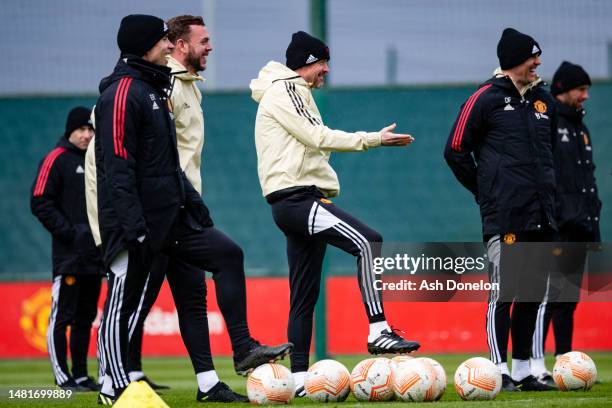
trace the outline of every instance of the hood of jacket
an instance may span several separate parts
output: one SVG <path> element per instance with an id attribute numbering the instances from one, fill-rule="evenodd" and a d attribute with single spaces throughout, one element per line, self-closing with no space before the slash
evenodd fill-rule
<path id="1" fill-rule="evenodd" d="M 151 63 L 139 57 L 128 55 L 124 55 L 118 61 L 112 73 L 108 76 L 102 79 L 99 85 L 99 92 L 101 93 L 112 84 L 124 77 L 129 77 L 149 83 L 163 93 L 170 88 L 170 77 L 171 69 L 166 66 L 162 66 Z"/>
<path id="2" fill-rule="evenodd" d="M 525 93 L 541 84 L 544 84 L 542 79 L 538 76 L 536 76 L 536 79 L 530 83 L 520 88 L 516 86 L 509 76 L 502 71 L 500 67 L 497 67 L 494 72 L 494 78 L 507 78 L 508 82 L 514 87 L 516 88 L 521 96 L 525 95 Z"/>
<path id="3" fill-rule="evenodd" d="M 171 70 L 171 76 L 187 81 L 194 81 L 198 80 L 203 82 L 206 80 L 199 75 L 194 75 L 188 72 L 187 68 L 170 55 L 166 57 L 167 59 L 167 65 Z"/>
<path id="4" fill-rule="evenodd" d="M 252 98 L 258 103 L 260 102 L 266 92 L 273 84 L 275 82 L 279 80 L 290 80 L 296 84 L 308 87 L 308 83 L 298 74 L 283 64 L 275 61 L 269 61 L 260 71 L 258 77 L 250 81 L 250 88 L 252 92 Z"/>

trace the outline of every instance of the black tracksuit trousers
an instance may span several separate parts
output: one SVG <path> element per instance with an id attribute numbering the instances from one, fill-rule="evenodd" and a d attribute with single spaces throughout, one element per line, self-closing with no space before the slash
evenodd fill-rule
<path id="1" fill-rule="evenodd" d="M 153 262 L 144 291 L 141 296 L 141 310 L 134 318 L 134 322 L 135 326 L 129 341 L 128 367 L 129 371 L 142 371 L 142 344 L 144 332 L 144 323 L 158 296 L 164 281 L 168 260 L 164 255 L 158 255 Z"/>
<path id="2" fill-rule="evenodd" d="M 142 371 L 142 344 L 144 323 L 158 296 L 166 274 L 176 305 L 178 297 L 182 296 L 182 287 L 181 282 L 191 276 L 199 276 L 198 267 L 178 259 L 173 261 L 167 256 L 159 254 L 155 259 L 151 268 L 149 278 L 141 299 L 142 303 L 142 308 L 135 323 L 135 328 L 130 338 L 128 362 L 129 371 Z M 217 298 L 229 332 L 232 349 L 236 351 L 249 342 L 250 337 L 245 318 L 241 313 L 236 313 L 235 308 L 231 306 L 232 302 L 227 300 L 227 295 L 235 295 L 235 288 L 231 288 L 237 283 L 227 278 L 231 274 L 213 274 Z M 224 239 L 219 239 L 219 248 L 229 245 L 235 245 L 228 236 L 223 235 Z M 203 292 L 206 296 L 206 285 L 204 281 Z M 242 284 L 244 287 L 244 278 Z"/>
<path id="3" fill-rule="evenodd" d="M 214 369 L 210 349 L 206 304 L 205 270 L 211 272 L 215 281 L 218 304 L 225 319 L 230 336 L 235 339 L 234 346 L 248 345 L 251 339 L 246 321 L 246 293 L 242 249 L 227 236 L 215 228 L 193 228 L 194 222 L 178 221 L 172 237 L 162 254 L 168 257 L 167 276 L 177 309 L 181 334 L 196 373 Z M 116 391 L 121 392 L 129 383 L 128 370 L 128 342 L 132 328 L 129 323 L 137 309 L 153 262 L 157 262 L 157 255 L 144 246 L 118 255 L 112 265 L 109 281 L 109 292 L 103 327 L 104 348 L 107 370 L 111 377 Z M 183 213 L 181 219 L 190 217 Z"/>
<path id="4" fill-rule="evenodd" d="M 572 344 L 574 320 L 574 313 L 579 300 L 580 292 L 587 256 L 587 243 L 591 241 L 593 235 L 585 231 L 566 227 L 561 229 L 558 234 L 558 242 L 556 246 L 559 250 L 555 257 L 555 270 L 551 271 L 550 277 L 545 298 L 539 308 L 533 340 L 532 353 L 532 358 L 543 358 L 546 339 L 551 322 L 554 330 L 555 346 L 555 355 L 561 355 L 572 351 Z"/>
<path id="5" fill-rule="evenodd" d="M 321 278 L 321 270 L 327 244 L 337 247 L 357 258 L 357 278 L 368 318 L 371 323 L 385 320 L 380 290 L 374 289 L 373 282 L 376 278 L 372 268 L 373 259 L 380 256 L 382 239 L 380 234 L 336 206 L 321 193 L 315 186 L 282 190 L 267 197 L 272 209 L 273 218 L 286 237 L 289 268 L 290 298 L 290 310 L 288 326 L 288 340 L 295 345 L 291 358 L 291 368 L 293 372 L 307 371 L 311 341 L 314 309 L 318 298 Z"/>
<path id="6" fill-rule="evenodd" d="M 134 315 L 130 318 L 128 327 L 131 334 L 129 338 L 128 372 L 135 371 L 142 371 L 142 343 L 144 332 L 144 323 L 158 296 L 165 277 L 167 262 L 167 258 L 161 255 L 157 255 L 160 260 L 156 258 L 145 283 L 143 292 Z M 98 331 L 99 376 L 102 377 L 106 374 L 106 360 L 104 357 L 104 351 L 102 339 L 102 330 Z M 110 286 L 108 291 L 110 294 Z"/>
<path id="7" fill-rule="evenodd" d="M 102 275 L 58 275 L 53 279 L 52 294 L 52 306 L 47 335 L 47 346 L 56 383 L 60 385 L 72 378 L 78 379 L 88 376 L 87 363 L 87 354 L 89 346 L 92 325 L 97 313 L 97 305 L 100 294 Z M 68 369 L 67 360 L 67 347 L 66 330 L 70 325 L 70 351 L 72 359 L 72 375 Z"/>
<path id="8" fill-rule="evenodd" d="M 487 252 L 490 264 L 489 273 L 490 283 L 499 283 L 499 290 L 490 290 L 486 322 L 487 339 L 491 355 L 491 360 L 496 364 L 507 362 L 507 351 L 509 338 L 511 334 L 513 346 L 512 359 L 529 360 L 537 315 L 540 302 L 545 296 L 548 273 L 553 261 L 550 242 L 552 237 L 550 232 L 533 231 L 514 234 L 506 234 L 510 237 L 496 235 L 487 241 Z"/>

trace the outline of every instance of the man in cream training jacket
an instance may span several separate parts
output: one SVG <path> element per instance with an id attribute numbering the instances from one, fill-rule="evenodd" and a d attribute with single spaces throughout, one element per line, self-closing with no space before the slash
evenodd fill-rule
<path id="1" fill-rule="evenodd" d="M 358 261 L 358 281 L 370 327 L 367 345 L 369 353 L 406 353 L 419 349 L 419 343 L 405 340 L 386 323 L 380 292 L 372 286 L 375 278 L 372 268 L 373 259 L 380 256 L 382 238 L 380 234 L 335 205 L 329 198 L 339 195 L 339 182 L 335 172 L 328 162 L 332 151 L 362 151 L 381 146 L 404 146 L 415 140 L 409 135 L 392 133 L 397 125 L 393 124 L 377 132 L 361 132 L 349 133 L 325 127 L 310 89 L 321 87 L 328 72 L 329 48 L 321 41 L 301 31 L 294 34 L 286 52 L 286 65 L 271 60 L 260 72 L 258 78 L 251 81 L 252 98 L 260 104 L 256 115 L 255 135 L 259 178 L 263 193 L 271 207 L 274 220 L 286 236 L 290 286 L 290 313 L 288 325 L 288 338 L 295 346 L 291 359 L 291 367 L 296 383 L 296 396 L 304 395 L 304 378 L 307 368 L 312 332 L 313 312 L 319 293 L 322 264 L 327 244 L 331 244 L 355 256 Z"/>
<path id="2" fill-rule="evenodd" d="M 181 15 L 168 20 L 169 38 L 174 46 L 171 55 L 167 57 L 168 65 L 172 70 L 172 88 L 170 100 L 175 122 L 180 163 L 187 177 L 197 191 L 202 195 L 201 158 L 204 141 L 204 118 L 201 104 L 202 96 L 196 82 L 205 80 L 197 73 L 205 70 L 208 55 L 213 50 L 209 33 L 201 16 Z M 214 229 L 215 235 L 211 235 L 206 248 L 220 265 L 219 269 L 226 270 L 232 273 L 220 273 L 212 267 L 217 302 L 225 321 L 234 354 L 234 366 L 236 373 L 243 375 L 260 365 L 283 357 L 291 351 L 292 345 L 288 343 L 272 346 L 263 345 L 251 337 L 247 321 L 246 296 L 246 289 L 242 250 L 233 240 L 218 229 Z M 202 286 L 202 291 L 206 293 L 204 271 L 184 263 L 167 266 L 167 277 L 175 299 L 182 295 L 173 283 L 172 274 L 202 276 L 193 283 Z"/>

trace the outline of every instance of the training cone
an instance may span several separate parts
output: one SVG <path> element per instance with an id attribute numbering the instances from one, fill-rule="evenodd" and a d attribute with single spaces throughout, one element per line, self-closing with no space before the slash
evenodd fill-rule
<path id="1" fill-rule="evenodd" d="M 117 408 L 170 408 L 153 389 L 144 381 L 138 381 L 136 382 L 131 382 L 113 406 Z"/>

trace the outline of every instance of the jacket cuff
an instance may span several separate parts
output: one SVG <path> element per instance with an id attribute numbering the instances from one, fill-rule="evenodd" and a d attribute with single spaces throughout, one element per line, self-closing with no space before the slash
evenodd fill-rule
<path id="1" fill-rule="evenodd" d="M 138 238 L 143 236 L 143 235 L 148 237 L 148 230 L 145 225 L 134 229 L 133 230 L 125 231 L 125 238 L 127 242 L 133 242 L 137 240 Z"/>
<path id="2" fill-rule="evenodd" d="M 379 132 L 370 132 L 366 134 L 366 143 L 368 147 L 377 147 L 381 145 L 381 133 Z"/>

